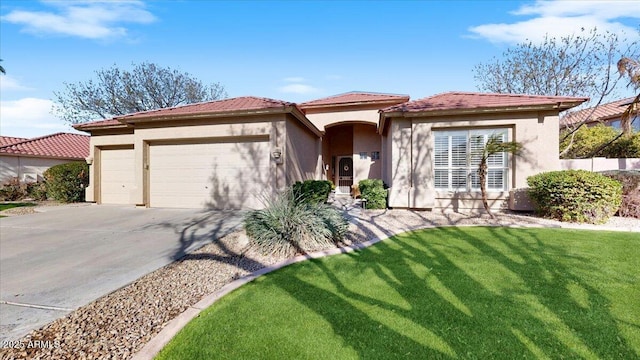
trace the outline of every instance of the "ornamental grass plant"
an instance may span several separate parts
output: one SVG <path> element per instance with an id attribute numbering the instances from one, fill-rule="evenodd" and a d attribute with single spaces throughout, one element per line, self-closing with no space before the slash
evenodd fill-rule
<path id="1" fill-rule="evenodd" d="M 304 254 L 308 252 L 334 246 L 344 238 L 348 228 L 348 223 L 339 210 L 333 206 L 313 201 L 307 201 L 302 197 L 296 196 L 292 189 L 288 189 L 272 197 L 264 200 L 264 209 L 256 210 L 249 212 L 244 219 L 244 227 L 252 245 L 257 247 L 267 254 L 281 255 Z"/>

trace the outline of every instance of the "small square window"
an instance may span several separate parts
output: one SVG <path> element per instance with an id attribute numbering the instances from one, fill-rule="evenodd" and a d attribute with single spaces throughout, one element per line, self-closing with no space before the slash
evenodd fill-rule
<path id="1" fill-rule="evenodd" d="M 380 152 L 376 151 L 371 153 L 371 159 L 374 160 L 379 160 L 380 158 Z"/>
<path id="2" fill-rule="evenodd" d="M 359 153 L 360 159 L 367 159 L 368 155 L 367 156 L 367 152 L 361 152 Z"/>

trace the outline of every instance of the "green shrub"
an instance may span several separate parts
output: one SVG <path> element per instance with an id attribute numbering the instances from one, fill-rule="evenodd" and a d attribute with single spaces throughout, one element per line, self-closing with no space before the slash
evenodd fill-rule
<path id="1" fill-rule="evenodd" d="M 640 171 L 627 170 L 625 171 L 606 171 L 601 174 L 618 181 L 622 184 L 622 199 L 620 207 L 618 211 L 618 215 L 624 217 L 632 217 L 640 219 Z"/>
<path id="2" fill-rule="evenodd" d="M 609 158 L 640 158 L 640 133 L 636 133 L 629 137 L 622 137 L 617 140 L 607 147 L 602 151 L 601 156 Z"/>
<path id="3" fill-rule="evenodd" d="M 619 132 L 613 128 L 599 123 L 598 125 L 589 127 L 587 126 L 582 126 L 575 134 L 572 146 L 569 150 L 563 157 L 568 159 L 583 158 L 590 154 L 602 145 L 617 136 Z M 570 137 L 569 137 L 560 143 L 560 149 L 563 150 L 570 144 Z M 602 156 L 601 154 L 597 154 L 594 156 Z M 562 139 L 564 134 L 560 134 Z"/>
<path id="4" fill-rule="evenodd" d="M 600 174 L 583 170 L 566 170 L 541 173 L 527 178 L 527 182 L 530 188 L 528 192 L 530 197 L 536 206 L 536 210 L 540 215 L 562 221 L 585 222 L 597 224 L 605 222 L 616 213 L 621 204 L 622 185 L 617 181 Z"/>
<path id="5" fill-rule="evenodd" d="M 620 134 L 620 131 L 612 127 L 601 124 L 589 127 L 585 126 L 581 127 L 575 134 L 573 145 L 563 157 L 567 159 L 578 158 L 584 158 L 590 155 L 597 149 L 613 139 Z M 621 137 L 597 153 L 592 156 L 612 158 L 640 158 L 640 133 L 636 133 L 629 137 Z M 561 150 L 566 148 L 570 142 L 570 136 L 559 145 Z"/>
<path id="6" fill-rule="evenodd" d="M 387 192 L 383 183 L 381 179 L 363 179 L 358 184 L 358 188 L 362 199 L 366 200 L 366 209 L 385 209 L 387 204 Z"/>
<path id="7" fill-rule="evenodd" d="M 332 188 L 332 184 L 330 181 L 322 180 L 307 180 L 303 182 L 296 182 L 293 186 L 293 192 L 295 197 L 301 201 L 305 201 L 317 203 L 326 203 Z"/>
<path id="8" fill-rule="evenodd" d="M 84 201 L 85 197 L 85 189 L 89 182 L 89 170 L 88 165 L 84 162 L 72 162 L 53 166 L 45 171 L 44 175 L 47 185 L 47 196 L 52 199 L 63 202 L 77 202 Z"/>
<path id="9" fill-rule="evenodd" d="M 38 182 L 34 183 L 28 183 L 26 189 L 26 196 L 34 200 L 38 201 L 42 201 L 47 200 L 47 190 L 45 182 Z"/>
<path id="10" fill-rule="evenodd" d="M 265 209 L 250 211 L 244 219 L 244 228 L 253 245 L 259 248 L 266 253 L 284 255 L 288 255 L 296 253 L 304 253 L 325 248 L 336 244 L 344 238 L 348 228 L 348 223 L 339 210 L 329 205 L 314 202 L 302 201 L 294 195 L 293 189 L 289 189 L 265 201 Z"/>
<path id="11" fill-rule="evenodd" d="M 27 194 L 27 185 L 20 182 L 18 178 L 16 177 L 3 184 L 0 188 L 0 201 L 14 201 L 23 199 Z"/>

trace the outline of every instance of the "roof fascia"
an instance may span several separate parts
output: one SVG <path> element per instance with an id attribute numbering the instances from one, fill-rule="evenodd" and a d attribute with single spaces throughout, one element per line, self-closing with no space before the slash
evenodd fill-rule
<path id="1" fill-rule="evenodd" d="M 557 104 L 533 105 L 528 106 L 502 107 L 482 108 L 460 109 L 425 111 L 420 111 L 412 112 L 408 111 L 402 112 L 398 112 L 404 117 L 427 117 L 449 115 L 472 114 L 502 113 L 511 112 L 523 112 L 553 110 L 563 111 L 579 104 L 578 102 L 570 106 L 565 103 L 559 103 Z M 394 114 L 393 112 L 388 114 Z"/>
<path id="2" fill-rule="evenodd" d="M 140 118 L 130 118 L 126 116 L 114 118 L 117 120 L 125 124 L 132 124 L 145 122 L 181 120 L 190 120 L 206 118 L 216 118 L 227 117 L 248 116 L 286 113 L 291 112 L 288 108 L 291 106 L 284 106 L 282 107 L 265 109 L 243 110 L 236 110 L 220 112 L 210 112 L 186 114 L 182 114 L 158 116 L 147 116 Z"/>

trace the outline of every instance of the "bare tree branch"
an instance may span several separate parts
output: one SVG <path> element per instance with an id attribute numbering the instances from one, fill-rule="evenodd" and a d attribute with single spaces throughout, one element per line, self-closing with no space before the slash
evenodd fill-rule
<path id="1" fill-rule="evenodd" d="M 131 71 L 122 70 L 115 66 L 109 68 L 96 71 L 96 79 L 72 84 L 64 83 L 65 90 L 58 92 L 54 92 L 55 98 L 53 113 L 64 120 L 72 124 L 154 109 L 171 107 L 193 103 L 220 99 L 227 96 L 226 92 L 221 84 L 215 83 L 207 86 L 189 74 L 168 68 L 161 67 L 153 63 L 142 63 L 134 66 Z"/>

